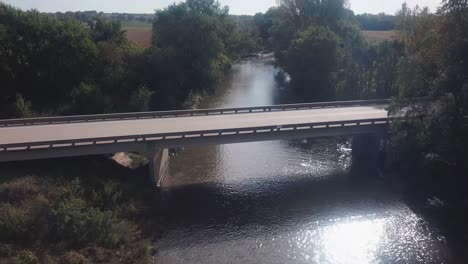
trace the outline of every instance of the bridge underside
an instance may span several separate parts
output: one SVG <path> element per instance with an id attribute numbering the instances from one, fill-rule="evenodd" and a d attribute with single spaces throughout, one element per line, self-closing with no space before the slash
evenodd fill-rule
<path id="1" fill-rule="evenodd" d="M 385 134 L 387 130 L 387 124 L 375 124 L 375 125 L 340 127 L 333 127 L 316 129 L 293 130 L 289 131 L 261 132 L 245 134 L 217 135 L 192 138 L 183 138 L 169 139 L 150 141 L 143 141 L 128 143 L 104 144 L 95 144 L 91 145 L 67 147 L 36 149 L 30 149 L 0 152 L 0 162 L 4 162 L 32 160 L 56 158 L 106 154 L 111 154 L 121 152 L 133 152 L 146 153 L 150 156 L 156 149 L 164 149 L 180 147 L 185 147 L 201 145 L 215 145 L 241 143 L 267 141 L 295 139 L 321 137 L 351 136 L 362 134 Z"/>

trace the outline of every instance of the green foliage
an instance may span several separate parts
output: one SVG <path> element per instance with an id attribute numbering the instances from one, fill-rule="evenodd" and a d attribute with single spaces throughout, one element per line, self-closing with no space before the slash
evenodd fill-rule
<path id="1" fill-rule="evenodd" d="M 341 100 L 364 99 L 369 99 L 376 98 L 385 99 L 398 95 L 398 77 L 400 62 L 403 56 L 403 49 L 400 43 L 396 41 L 387 41 L 377 44 L 366 44 L 361 35 L 356 39 L 345 39 L 344 55 L 342 59 L 342 67 L 339 72 L 338 76 L 337 91 L 337 98 Z"/>
<path id="2" fill-rule="evenodd" d="M 21 240 L 27 238 L 29 233 L 33 226 L 34 220 L 29 213 L 29 209 L 23 206 L 18 207 L 8 203 L 0 203 L 0 232 L 2 239 L 7 240 Z"/>
<path id="3" fill-rule="evenodd" d="M 271 9 L 264 17 L 269 17 L 267 21 L 259 15 L 256 16 L 259 25 L 263 27 L 262 32 L 264 39 L 268 37 L 274 50 L 278 65 L 282 67 L 291 77 L 291 87 L 302 94 L 306 100 L 320 100 L 353 99 L 364 97 L 384 97 L 394 90 L 394 75 L 389 74 L 381 69 L 398 60 L 393 54 L 385 54 L 383 47 L 380 55 L 384 55 L 381 62 L 377 59 L 376 48 L 369 46 L 364 40 L 353 14 L 345 6 L 345 1 L 337 0 L 318 1 L 308 0 L 304 1 L 284 0 L 279 2 L 279 9 Z M 381 88 L 382 82 L 386 86 Z"/>
<path id="4" fill-rule="evenodd" d="M 401 110 L 404 109 L 404 115 L 393 123 L 393 141 L 396 162 L 403 168 L 408 168 L 418 173 L 425 172 L 429 175 L 437 175 L 444 178 L 451 187 L 450 195 L 460 197 L 468 184 L 468 168 L 466 160 L 468 156 L 468 130 L 466 125 L 466 116 L 468 116 L 468 71 L 468 41 L 468 2 L 459 0 L 445 0 L 438 14 L 430 14 L 427 9 L 416 8 L 412 10 L 405 5 L 399 13 L 398 24 L 406 55 L 402 60 L 398 76 L 399 96 L 406 99 L 401 103 L 394 103 L 392 111 L 396 117 L 401 117 Z M 436 166 L 443 169 L 433 170 Z"/>
<path id="5" fill-rule="evenodd" d="M 131 159 L 131 163 L 130 167 L 133 168 L 138 168 L 144 166 L 148 164 L 148 159 L 146 156 L 137 154 L 129 153 L 129 158 Z"/>
<path id="6" fill-rule="evenodd" d="M 95 16 L 87 23 L 90 28 L 92 33 L 92 37 L 95 42 L 111 42 L 120 45 L 124 44 L 126 41 L 125 33 L 122 29 L 121 23 L 118 21 L 108 21 L 101 16 Z"/>
<path id="7" fill-rule="evenodd" d="M 151 68 L 159 70 L 148 74 L 153 76 L 150 81 L 152 87 L 159 87 L 157 97 L 153 104 L 166 108 L 175 108 L 185 101 L 190 93 L 201 93 L 211 90 L 222 78 L 226 69 L 230 64 L 229 57 L 246 48 L 241 45 L 241 36 L 231 33 L 238 33 L 237 27 L 229 17 L 227 9 L 220 6 L 218 2 L 207 0 L 189 1 L 172 6 L 156 12 L 153 27 L 153 50 L 150 58 Z"/>
<path id="8" fill-rule="evenodd" d="M 132 94 L 131 99 L 130 97 L 130 102 L 129 106 L 131 111 L 136 111 L 134 112 L 143 111 L 149 111 L 150 109 L 150 105 L 151 99 L 154 94 L 155 93 L 148 88 L 149 87 L 142 85 L 144 86 L 140 86 L 138 90 Z"/>
<path id="9" fill-rule="evenodd" d="M 32 110 L 32 106 L 30 101 L 26 101 L 22 95 L 18 94 L 17 94 L 15 103 L 16 111 L 15 117 L 24 118 L 31 118 L 33 115 Z"/>
<path id="10" fill-rule="evenodd" d="M 66 254 L 57 260 L 61 264 L 74 259 L 91 260 L 82 263 L 94 263 L 95 255 L 89 253 L 91 249 L 97 251 L 112 252 L 113 256 L 108 261 L 112 263 L 125 259 L 124 263 L 134 263 L 131 258 L 141 250 L 135 241 L 140 237 L 150 238 L 154 233 L 142 235 L 135 222 L 142 223 L 149 229 L 157 220 L 151 217 L 155 213 L 153 209 L 152 188 L 148 183 L 148 179 L 139 173 L 129 176 L 129 171 L 108 161 L 104 158 L 98 162 L 94 159 L 77 160 L 62 165 L 70 175 L 63 174 L 63 170 L 54 169 L 55 161 L 31 165 L 28 169 L 38 176 L 21 176 L 16 172 L 23 171 L 20 164 L 0 168 L 3 180 L 0 186 L 0 242 L 2 246 L 0 261 L 13 259 L 16 253 L 23 249 L 29 249 L 47 263 L 47 252 L 53 252 L 53 258 L 67 252 L 74 252 L 78 254 Z M 144 261 L 144 253 L 139 260 Z M 127 175 L 122 177 L 122 172 Z"/>
<path id="11" fill-rule="evenodd" d="M 20 251 L 15 257 L 11 258 L 8 262 L 8 264 L 39 264 L 39 260 L 38 259 L 34 254 L 33 252 L 29 251 Z"/>
<path id="12" fill-rule="evenodd" d="M 201 94 L 211 90 L 220 81 L 231 64 L 231 60 L 258 49 L 256 28 L 252 25 L 238 24 L 228 14 L 228 9 L 211 0 L 190 0 L 156 12 L 154 17 L 153 46 L 147 50 L 139 49 L 128 42 L 120 21 L 140 19 L 147 22 L 148 16 L 126 15 L 122 17 L 94 12 L 86 12 L 45 14 L 34 11 L 21 11 L 0 2 L 0 85 L 2 92 L 0 99 L 0 114 L 2 118 L 15 117 L 28 117 L 34 114 L 54 114 L 59 115 L 92 114 L 131 111 L 166 110 L 172 108 L 179 108 L 191 93 Z"/>
<path id="13" fill-rule="evenodd" d="M 137 57 L 141 55 L 129 45 L 119 22 L 106 20 L 101 14 L 86 20 L 87 25 L 69 16 L 55 16 L 32 11 L 20 11 L 0 2 L 0 68 L 2 96 L 0 98 L 0 110 L 5 117 L 28 117 L 34 113 L 49 112 L 60 114 L 89 114 L 110 112 L 120 110 L 126 111 L 130 108 L 128 99 L 143 83 L 137 69 L 141 65 Z"/>
<path id="14" fill-rule="evenodd" d="M 4 4 L 0 4 L 0 16 L 4 30 L 5 41 L 0 49 L 4 55 L 0 58 L 4 64 L 8 65 L 6 71 L 2 71 L 2 101 L 13 100 L 18 92 L 28 99 L 34 98 L 34 104 L 41 106 L 52 106 L 69 95 L 69 89 L 88 77 L 90 69 L 97 54 L 88 30 L 77 21 L 71 20 L 60 21 L 46 15 L 41 14 L 36 11 L 23 12 L 12 8 Z"/>
<path id="15" fill-rule="evenodd" d="M 302 88 L 304 83 L 308 83 L 312 84 L 313 89 L 308 89 L 304 92 L 309 96 L 313 98 L 325 100 L 334 97 L 334 77 L 332 73 L 336 71 L 338 61 L 340 41 L 339 37 L 328 28 L 311 26 L 304 31 L 298 33 L 296 38 L 293 39 L 287 52 L 287 60 L 283 68 L 289 72 L 293 81 L 293 86 L 296 85 Z"/>
<path id="16" fill-rule="evenodd" d="M 111 211 L 104 211 L 93 207 L 89 207 L 83 199 L 72 197 L 63 200 L 57 204 L 51 212 L 52 220 L 54 224 L 54 232 L 58 239 L 66 239 L 71 240 L 78 245 L 82 245 L 91 242 L 98 242 L 108 247 L 113 247 L 127 240 L 135 227 L 127 222 L 119 222 L 113 215 Z"/>
<path id="17" fill-rule="evenodd" d="M 104 94 L 100 88 L 93 83 L 80 83 L 78 87 L 71 92 L 72 102 L 72 107 L 71 112 L 79 114 L 94 114 L 105 113 L 107 109 L 106 108 L 110 103 L 108 98 Z"/>
<path id="18" fill-rule="evenodd" d="M 149 264 L 152 256 L 152 248 L 151 241 L 149 240 L 145 240 L 138 242 L 138 249 L 134 254 L 132 257 L 132 262 L 138 264 Z"/>
<path id="19" fill-rule="evenodd" d="M 276 8 L 270 8 L 265 14 L 259 13 L 255 14 L 254 18 L 253 19 L 258 31 L 258 37 L 259 37 L 261 41 L 260 45 L 265 48 L 267 49 L 271 49 L 272 45 L 271 40 L 271 30 L 278 18 L 278 9 Z"/>
<path id="20" fill-rule="evenodd" d="M 258 13 L 255 17 L 263 40 L 268 40 L 275 53 L 277 64 L 283 68 L 291 77 L 291 87 L 300 93 L 305 100 L 347 100 L 381 98 L 388 98 L 398 93 L 397 83 L 399 63 L 403 54 L 401 45 L 397 42 L 384 42 L 377 45 L 368 44 L 364 39 L 355 16 L 351 11 L 346 8 L 346 2 L 339 0 L 316 1 L 310 0 L 301 1 L 291 0 L 281 0 L 278 8 L 271 9 L 264 15 Z"/>

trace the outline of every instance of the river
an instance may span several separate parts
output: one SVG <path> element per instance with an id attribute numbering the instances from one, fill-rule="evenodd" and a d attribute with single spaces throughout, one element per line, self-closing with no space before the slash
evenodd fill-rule
<path id="1" fill-rule="evenodd" d="M 405 204 L 400 194 L 391 190 L 375 177 L 366 180 L 353 178 L 348 174 L 351 163 L 351 146 L 349 137 L 324 139 L 280 141 L 187 148 L 170 161 L 170 176 L 165 178 L 163 185 L 164 218 L 163 223 L 164 234 L 157 242 L 157 253 L 154 258 L 155 263 L 330 263 L 336 264 L 397 263 L 451 263 L 449 251 L 443 237 Z M 233 67 L 227 79 L 214 94 L 202 102 L 201 108 L 238 107 L 290 103 L 298 101 L 274 81 L 277 70 L 268 59 L 253 59 L 240 62 Z"/>

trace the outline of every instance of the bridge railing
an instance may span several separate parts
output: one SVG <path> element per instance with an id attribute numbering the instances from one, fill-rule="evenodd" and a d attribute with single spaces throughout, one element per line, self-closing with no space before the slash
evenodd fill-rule
<path id="1" fill-rule="evenodd" d="M 44 125 L 71 123 L 96 122 L 109 121 L 134 120 L 143 119 L 168 118 L 179 117 L 201 116 L 235 114 L 269 112 L 316 109 L 325 108 L 347 107 L 354 106 L 379 105 L 390 103 L 390 100 L 384 99 L 382 100 L 340 101 L 334 102 L 305 103 L 301 104 L 292 104 L 268 106 L 250 107 L 235 108 L 215 109 L 189 110 L 168 111 L 150 112 L 123 113 L 113 114 L 90 115 L 53 117 L 39 118 L 15 119 L 0 120 L 0 127 L 17 126 Z"/>
<path id="2" fill-rule="evenodd" d="M 225 137 L 241 135 L 255 135 L 265 133 L 281 133 L 295 131 L 299 131 L 316 130 L 330 128 L 344 128 L 369 126 L 381 126 L 386 125 L 390 122 L 386 117 L 379 119 L 370 119 L 343 121 L 297 124 L 278 126 L 251 127 L 231 129 L 196 131 L 173 133 L 147 134 L 143 135 L 133 135 L 113 137 L 89 138 L 84 139 L 62 140 L 26 143 L 5 144 L 0 146 L 0 153 L 7 153 L 13 151 L 25 151 L 39 149 L 49 149 L 73 147 L 88 146 L 103 146 L 111 144 L 132 143 L 142 143 L 157 142 L 183 139 L 188 140 L 198 138 L 221 137 Z"/>

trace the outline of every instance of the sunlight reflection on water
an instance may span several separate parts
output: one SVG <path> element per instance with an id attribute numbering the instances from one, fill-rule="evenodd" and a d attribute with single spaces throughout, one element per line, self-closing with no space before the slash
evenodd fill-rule
<path id="1" fill-rule="evenodd" d="M 322 229 L 323 237 L 322 241 L 324 250 L 323 251 L 326 255 L 326 259 L 330 260 L 331 263 L 354 263 L 359 264 L 374 263 L 376 258 L 376 252 L 381 242 L 384 231 L 385 220 L 377 219 L 379 220 L 350 221 L 352 222 L 341 223 L 335 224 Z"/>
<path id="2" fill-rule="evenodd" d="M 407 214 L 393 215 L 386 217 L 371 215 L 341 219 L 331 219 L 327 221 L 316 221 L 307 228 L 302 229 L 289 237 L 289 244 L 288 257 L 300 263 L 368 264 L 379 263 L 446 263 L 444 259 L 438 257 L 440 246 L 443 242 L 443 238 L 437 238 L 425 227 L 422 219 L 408 210 Z"/>

